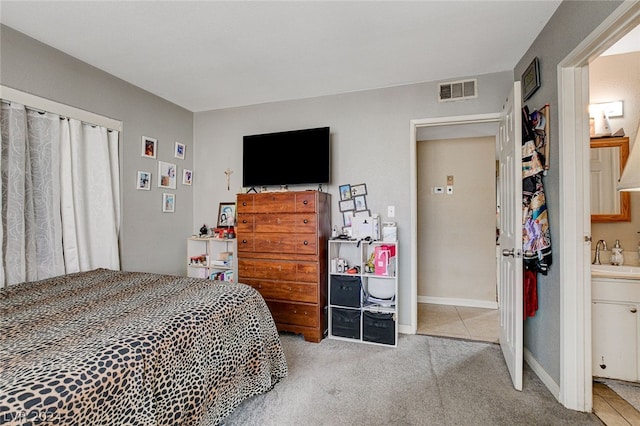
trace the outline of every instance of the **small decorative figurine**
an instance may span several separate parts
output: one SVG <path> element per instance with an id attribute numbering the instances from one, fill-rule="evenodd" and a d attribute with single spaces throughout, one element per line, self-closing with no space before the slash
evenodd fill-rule
<path id="1" fill-rule="evenodd" d="M 203 225 L 200 229 L 200 237 L 205 236 L 208 234 L 208 229 L 206 225 L 207 224 L 203 224 Z"/>

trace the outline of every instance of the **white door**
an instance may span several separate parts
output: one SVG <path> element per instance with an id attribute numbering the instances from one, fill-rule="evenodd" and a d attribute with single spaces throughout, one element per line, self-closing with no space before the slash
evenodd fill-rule
<path id="1" fill-rule="evenodd" d="M 498 150 L 500 169 L 500 235 L 499 242 L 501 254 L 499 258 L 499 286 L 500 342 L 502 351 L 516 390 L 522 390 L 523 344 L 523 270 L 522 247 L 522 185 L 521 130 L 521 93 L 520 82 L 515 82 L 514 87 L 508 98 L 503 110 L 498 141 Z"/>

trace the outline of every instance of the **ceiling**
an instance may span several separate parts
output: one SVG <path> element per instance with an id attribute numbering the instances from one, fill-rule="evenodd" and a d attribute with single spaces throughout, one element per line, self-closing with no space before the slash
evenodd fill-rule
<path id="1" fill-rule="evenodd" d="M 0 22 L 124 80 L 194 112 L 293 99 L 313 97 L 429 81 L 450 80 L 513 69 L 559 5 L 560 1 L 336 1 L 62 1 L 17 1 L 1 0 L 0 5 Z"/>

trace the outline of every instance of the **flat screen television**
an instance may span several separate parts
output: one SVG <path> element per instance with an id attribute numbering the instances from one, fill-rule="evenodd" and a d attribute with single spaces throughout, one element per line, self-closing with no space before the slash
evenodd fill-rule
<path id="1" fill-rule="evenodd" d="M 274 185 L 320 184 L 330 183 L 330 131 L 329 127 L 316 128 L 243 136 L 243 187 L 252 187 Z"/>

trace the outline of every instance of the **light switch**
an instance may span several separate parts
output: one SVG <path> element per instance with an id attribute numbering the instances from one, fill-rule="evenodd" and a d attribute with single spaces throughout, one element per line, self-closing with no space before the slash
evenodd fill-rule
<path id="1" fill-rule="evenodd" d="M 388 212 L 387 216 L 391 218 L 394 217 L 395 217 L 395 206 L 388 206 Z"/>

